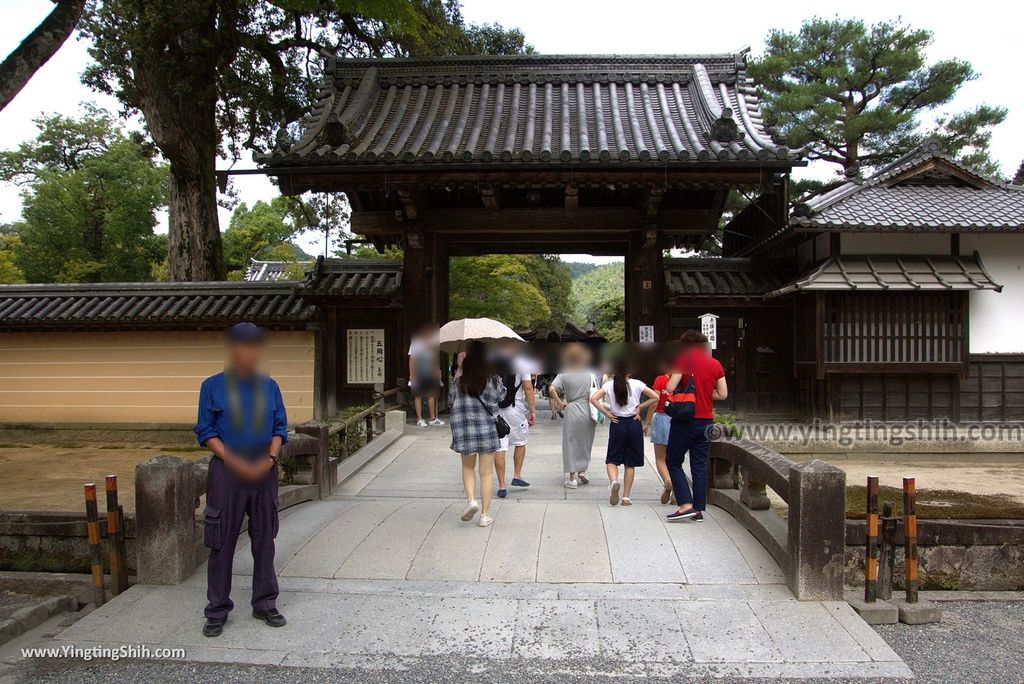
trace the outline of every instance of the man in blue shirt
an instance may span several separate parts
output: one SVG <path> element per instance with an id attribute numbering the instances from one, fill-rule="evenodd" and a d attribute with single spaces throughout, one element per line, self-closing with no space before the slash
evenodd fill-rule
<path id="1" fill-rule="evenodd" d="M 253 323 L 238 323 L 226 332 L 228 362 L 225 371 L 207 378 L 201 385 L 195 432 L 199 443 L 212 452 L 207 485 L 207 505 L 204 516 L 204 542 L 210 550 L 208 565 L 208 597 L 203 634 L 210 637 L 219 636 L 233 606 L 230 596 L 233 557 L 244 516 L 248 516 L 252 552 L 254 561 L 252 591 L 253 616 L 274 627 L 284 626 L 286 618 L 275 608 L 278 587 L 274 563 L 275 548 L 274 543 L 278 528 L 277 501 L 278 479 L 277 457 L 287 438 L 287 415 L 277 382 L 258 371 L 266 348 L 263 332 Z"/>

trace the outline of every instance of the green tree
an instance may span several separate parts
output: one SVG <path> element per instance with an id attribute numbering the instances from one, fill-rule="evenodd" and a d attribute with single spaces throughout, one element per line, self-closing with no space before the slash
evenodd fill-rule
<path id="1" fill-rule="evenodd" d="M 609 264 L 605 264 L 575 279 L 572 286 L 576 304 L 576 319 L 581 326 L 591 321 L 598 323 L 599 310 L 603 309 L 606 313 L 613 306 L 608 303 L 622 301 L 621 307 L 624 311 L 625 274 L 623 262 L 617 262 Z M 599 325 L 598 331 L 603 334 L 607 334 Z"/>
<path id="2" fill-rule="evenodd" d="M 153 266 L 164 259 L 164 242 L 153 233 L 157 211 L 166 205 L 167 169 L 155 160 L 155 149 L 135 134 L 123 132 L 109 114 L 89 106 L 79 120 L 57 115 L 38 118 L 39 136 L 11 151 L 0 152 L 0 179 L 23 186 L 22 219 L 13 226 L 21 245 L 15 246 L 15 261 L 29 282 L 100 282 L 150 280 Z"/>
<path id="3" fill-rule="evenodd" d="M 450 268 L 450 285 L 449 314 L 452 319 L 468 317 L 488 317 L 502 321 L 514 329 L 534 328 L 549 321 L 551 309 L 539 286 L 536 276 L 530 269 L 531 261 L 529 255 L 489 255 L 476 257 L 452 257 Z"/>
<path id="4" fill-rule="evenodd" d="M 570 268 L 558 255 L 535 255 L 525 255 L 526 266 L 532 274 L 539 290 L 543 295 L 550 311 L 548 319 L 537 324 L 535 328 L 538 333 L 544 333 L 552 331 L 561 332 L 566 322 L 575 319 L 575 304 L 572 292 L 572 276 Z"/>
<path id="5" fill-rule="evenodd" d="M 939 114 L 930 125 L 924 116 L 951 102 L 961 87 L 979 76 L 967 61 L 952 59 L 926 63 L 926 52 L 932 41 L 932 32 L 888 20 L 869 26 L 859 19 L 813 19 L 805 21 L 797 33 L 774 29 L 767 35 L 765 56 L 751 62 L 748 73 L 759 83 L 768 112 L 792 146 L 808 146 L 810 158 L 839 164 L 846 173 L 856 173 L 863 167 L 878 166 L 899 157 L 930 136 L 938 137 L 949 152 L 992 171 L 996 168 L 987 155 L 991 128 L 1005 120 L 1007 109 L 983 105 L 959 114 Z"/>
<path id="6" fill-rule="evenodd" d="M 269 202 L 259 201 L 250 209 L 245 203 L 240 204 L 233 213 L 228 228 L 223 235 L 225 261 L 229 280 L 241 280 L 252 259 L 287 261 L 291 263 L 312 259 L 291 241 L 305 227 L 294 220 L 294 199 L 286 197 L 277 197 Z"/>
<path id="7" fill-rule="evenodd" d="M 86 70 L 85 81 L 97 90 L 117 96 L 128 110 L 141 110 L 151 136 L 171 164 L 169 244 L 169 273 L 171 280 L 207 280 L 223 278 L 225 271 L 217 214 L 216 158 L 223 151 L 238 158 L 244 149 L 266 150 L 296 131 L 297 123 L 314 102 L 322 74 L 323 56 L 399 56 L 521 51 L 528 49 L 521 32 L 494 25 L 466 25 L 457 0 L 178 0 L 169 3 L 146 0 L 91 0 L 83 31 L 91 39 L 94 64 Z"/>
<path id="8" fill-rule="evenodd" d="M 596 330 L 610 342 L 623 342 L 625 338 L 625 308 L 624 297 L 612 297 L 596 304 L 591 310 L 591 319 L 595 324 Z"/>
<path id="9" fill-rule="evenodd" d="M 24 275 L 16 262 L 16 252 L 21 243 L 11 224 L 0 225 L 0 284 L 12 284 L 25 282 Z"/>

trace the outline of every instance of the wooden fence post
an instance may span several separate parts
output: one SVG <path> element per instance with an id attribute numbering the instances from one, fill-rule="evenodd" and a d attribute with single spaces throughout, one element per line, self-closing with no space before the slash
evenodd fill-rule
<path id="1" fill-rule="evenodd" d="M 102 606 L 105 602 L 104 570 L 97 501 L 96 485 L 92 482 L 84 486 L 88 540 L 91 556 L 91 574 L 93 590 L 94 603 L 96 607 Z"/>

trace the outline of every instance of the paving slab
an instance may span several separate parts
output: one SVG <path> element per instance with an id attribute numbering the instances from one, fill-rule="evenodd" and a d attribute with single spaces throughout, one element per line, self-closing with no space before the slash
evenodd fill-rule
<path id="1" fill-rule="evenodd" d="M 764 627 L 776 649 L 780 652 L 785 662 L 819 662 L 823 654 L 827 654 L 830 662 L 862 662 L 871 660 L 846 628 L 833 617 L 833 613 L 819 602 L 797 602 L 789 603 L 770 601 L 751 601 L 749 605 L 754 614 Z"/>
<path id="2" fill-rule="evenodd" d="M 370 533 L 399 508 L 408 504 L 409 500 L 392 499 L 355 501 L 331 522 L 310 538 L 287 564 L 282 569 L 281 576 L 333 577 L 352 553 Z"/>
<path id="3" fill-rule="evenodd" d="M 398 508 L 371 531 L 355 548 L 335 574 L 335 577 L 356 578 L 402 579 L 406 577 L 423 541 L 438 518 L 450 506 L 450 502 L 431 499 L 422 499 L 409 502 Z"/>
<path id="4" fill-rule="evenodd" d="M 665 528 L 660 513 L 650 506 L 637 504 L 626 508 L 607 506 L 599 507 L 606 537 L 613 581 L 618 582 L 686 582 L 686 577 L 672 541 Z"/>
<path id="5" fill-rule="evenodd" d="M 546 508 L 543 528 L 537 564 L 537 580 L 544 582 L 612 582 L 612 575 L 606 537 L 601 515 L 596 505 L 587 503 L 550 506 Z"/>
<path id="6" fill-rule="evenodd" d="M 697 662 L 735 663 L 758 662 L 781 662 L 783 658 L 762 624 L 745 601 L 693 601 L 673 603 L 673 607 L 684 630 L 692 658 Z"/>
<path id="7" fill-rule="evenodd" d="M 674 547 L 689 584 L 749 584 L 756 583 L 757 579 L 733 541 L 716 521 L 715 515 L 706 513 L 704 522 L 662 522 Z"/>
<path id="8" fill-rule="evenodd" d="M 591 601 L 541 600 L 524 600 L 519 603 L 516 619 L 513 653 L 516 658 L 538 658 L 563 660 L 594 657 L 600 653 L 600 639 L 595 602 Z"/>
<path id="9" fill-rule="evenodd" d="M 671 600 L 598 600 L 596 604 L 598 627 L 603 656 L 615 659 L 634 661 L 651 661 L 690 662 L 692 658 L 682 625 Z"/>
<path id="10" fill-rule="evenodd" d="M 505 500 L 502 504 L 501 511 L 492 527 L 485 551 L 479 579 L 485 582 L 534 582 L 537 578 L 537 564 L 546 507 L 544 503 Z"/>
<path id="11" fill-rule="evenodd" d="M 479 516 L 468 522 L 462 521 L 460 516 L 465 506 L 465 501 L 450 504 L 437 519 L 425 538 L 406 576 L 409 580 L 428 579 L 439 579 L 463 581 L 477 581 L 480 577 L 484 557 L 494 525 L 484 528 L 478 526 Z M 501 502 L 492 503 L 491 514 L 500 517 Z"/>

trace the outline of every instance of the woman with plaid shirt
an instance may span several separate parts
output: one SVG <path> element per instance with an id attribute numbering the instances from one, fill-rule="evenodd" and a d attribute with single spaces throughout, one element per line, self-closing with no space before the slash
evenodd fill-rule
<path id="1" fill-rule="evenodd" d="M 492 372 L 483 343 L 472 341 L 460 366 L 461 373 L 452 386 L 450 422 L 452 431 L 451 449 L 461 454 L 463 482 L 467 498 L 467 505 L 460 518 L 468 523 L 480 510 L 479 527 L 486 527 L 494 523 L 489 511 L 492 493 L 492 476 L 495 453 L 500 448 L 500 442 L 493 419 L 498 413 L 498 404 L 505 393 L 505 388 L 500 378 Z M 482 506 L 475 500 L 476 470 L 479 470 Z"/>

